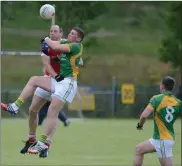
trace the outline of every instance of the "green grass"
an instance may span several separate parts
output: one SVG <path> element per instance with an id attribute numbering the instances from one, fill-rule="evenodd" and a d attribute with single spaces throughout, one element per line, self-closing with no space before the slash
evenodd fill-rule
<path id="1" fill-rule="evenodd" d="M 31 76 L 36 75 L 42 75 L 42 64 L 40 56 L 24 56 L 26 57 L 18 56 L 9 56 L 5 57 L 1 57 L 1 61 L 2 65 L 1 67 L 2 79 L 2 87 L 15 88 L 20 85 L 21 89 L 27 82 Z"/>
<path id="2" fill-rule="evenodd" d="M 105 84 L 109 85 L 111 84 L 113 75 L 116 76 L 117 82 L 120 83 L 126 81 L 131 81 L 135 83 L 144 83 L 142 84 L 150 83 L 150 79 L 151 75 L 156 75 L 158 80 L 160 80 L 160 76 L 169 71 L 170 67 L 160 62 L 156 59 L 151 57 L 145 56 L 129 56 L 121 54 L 111 55 L 113 56 L 107 55 L 104 56 L 100 54 L 96 55 L 92 55 L 89 63 L 85 65 L 85 68 L 80 68 L 79 83 L 82 84 L 97 85 L 101 85 Z M 14 89 L 18 88 L 22 89 L 27 82 L 31 76 L 42 75 L 42 67 L 41 56 L 5 56 L 0 58 L 2 63 L 1 70 L 1 77 L 2 89 Z M 89 76 L 92 75 L 92 77 Z"/>
<path id="3" fill-rule="evenodd" d="M 1 42 L 2 40 L 2 50 L 5 51 L 32 51 L 36 52 L 40 51 L 40 41 L 41 37 L 27 37 L 16 35 L 2 35 Z"/>
<path id="4" fill-rule="evenodd" d="M 145 33 L 141 34 L 142 32 L 137 31 L 131 33 L 127 30 L 128 31 L 118 32 L 114 32 L 118 36 L 108 37 L 98 37 L 97 39 L 98 45 L 96 46 L 92 46 L 89 48 L 84 48 L 84 52 L 85 54 L 98 55 L 109 55 L 116 54 L 120 53 L 128 55 L 141 55 L 155 57 L 159 55 L 158 50 L 160 45 L 160 41 L 157 36 L 157 34 L 155 34 L 156 38 L 153 37 L 155 36 L 150 36 Z M 41 36 L 35 37 L 31 36 L 11 35 L 7 35 L 3 34 L 2 37 L 2 50 L 7 51 L 7 50 L 12 51 L 39 51 L 40 49 L 40 42 Z M 17 41 L 18 38 L 18 43 Z"/>
<path id="5" fill-rule="evenodd" d="M 102 55 L 106 55 L 108 54 L 110 55 L 117 54 L 121 53 L 129 56 L 134 55 L 141 55 L 145 56 L 156 57 L 158 54 L 159 56 L 158 50 L 160 45 L 160 41 L 155 39 L 146 38 L 142 39 L 142 36 L 141 38 L 139 33 L 138 36 L 134 37 L 132 36 L 135 36 L 134 33 L 127 36 L 122 36 L 122 34 L 121 34 L 116 37 L 98 38 L 98 42 L 99 46 L 95 47 L 92 47 L 90 50 L 90 54 Z M 85 48 L 86 52 L 87 54 L 87 50 Z M 102 49 L 103 48 L 105 49 Z"/>
<path id="6" fill-rule="evenodd" d="M 135 128 L 137 121 L 135 120 L 95 120 L 77 121 L 73 122 L 69 128 L 65 128 L 60 124 L 51 147 L 50 156 L 46 159 L 39 159 L 38 156 L 25 155 L 21 155 L 19 151 L 23 146 L 21 140 L 26 139 L 26 135 L 28 134 L 28 120 L 15 120 L 3 119 L 2 124 L 2 166 L 37 166 L 41 165 L 48 166 L 66 166 L 64 165 L 76 166 L 80 165 L 87 166 L 97 166 L 101 165 L 114 166 L 114 165 L 121 166 L 127 166 L 132 165 L 133 157 L 135 149 L 136 144 L 150 138 L 152 134 L 153 128 L 152 120 L 147 121 L 146 125 L 143 131 L 137 131 Z M 176 133 L 177 140 L 173 150 L 175 166 L 181 166 L 181 129 L 181 122 L 177 121 L 175 125 Z M 159 163 L 155 153 L 145 156 L 144 162 L 144 166 L 155 166 L 159 165 Z M 43 129 L 41 126 L 38 130 L 38 136 L 42 133 Z M 14 130 L 14 133 L 11 131 Z"/>

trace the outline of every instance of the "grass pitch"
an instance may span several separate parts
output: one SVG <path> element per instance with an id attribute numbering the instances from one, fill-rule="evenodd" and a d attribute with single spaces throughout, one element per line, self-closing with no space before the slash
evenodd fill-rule
<path id="1" fill-rule="evenodd" d="M 133 162 L 133 158 L 136 144 L 150 138 L 152 136 L 153 128 L 153 124 L 151 120 L 147 121 L 143 131 L 137 131 L 135 128 L 137 121 L 135 120 L 95 120 L 77 121 L 73 121 L 68 128 L 63 127 L 61 123 L 57 130 L 57 132 L 53 141 L 49 156 L 48 158 L 44 159 L 39 159 L 39 157 L 34 155 L 23 155 L 19 153 L 20 149 L 25 145 L 20 140 L 27 140 L 28 128 L 28 120 L 24 120 L 2 119 L 2 165 L 5 166 L 74 166 L 101 166 L 99 165 L 108 166 L 131 166 Z M 182 121 L 178 120 L 175 125 L 176 133 L 176 143 L 173 150 L 175 166 L 181 166 L 181 122 Z M 159 163 L 155 153 L 146 155 L 144 161 L 144 166 L 155 166 L 159 165 Z M 39 137 L 43 130 L 42 126 L 38 128 L 37 134 Z"/>

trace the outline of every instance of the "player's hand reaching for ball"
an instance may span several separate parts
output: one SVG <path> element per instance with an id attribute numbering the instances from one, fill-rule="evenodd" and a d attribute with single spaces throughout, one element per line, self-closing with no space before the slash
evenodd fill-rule
<path id="1" fill-rule="evenodd" d="M 138 123 L 136 128 L 138 129 L 136 130 L 143 130 L 143 126 L 141 125 L 139 124 L 141 123 Z"/>

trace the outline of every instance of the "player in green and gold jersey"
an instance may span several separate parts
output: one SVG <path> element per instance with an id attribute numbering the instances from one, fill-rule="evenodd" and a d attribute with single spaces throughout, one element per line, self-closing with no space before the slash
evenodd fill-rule
<path id="1" fill-rule="evenodd" d="M 161 82 L 160 87 L 161 94 L 153 96 L 150 101 L 150 102 L 146 108 L 141 115 L 139 123 L 137 125 L 137 129 L 140 130 L 142 129 L 147 117 L 149 117 L 152 112 L 153 112 L 154 125 L 154 131 L 153 138 L 150 139 L 144 142 L 137 145 L 136 147 L 136 151 L 134 163 L 134 166 L 142 166 L 144 154 L 148 153 L 157 152 L 157 153 L 161 166 L 173 166 L 172 157 L 172 149 L 175 142 L 175 134 L 174 130 L 173 125 L 178 116 L 182 115 L 182 102 L 178 99 L 172 95 L 172 91 L 175 85 L 175 80 L 171 77 L 167 76 L 163 78 Z"/>

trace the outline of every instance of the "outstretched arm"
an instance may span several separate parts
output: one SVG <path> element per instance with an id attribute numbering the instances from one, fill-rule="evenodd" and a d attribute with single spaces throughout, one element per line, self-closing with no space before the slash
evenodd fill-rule
<path id="1" fill-rule="evenodd" d="M 47 38 L 46 36 L 45 41 L 48 45 L 49 46 L 54 50 L 59 50 L 59 51 L 67 53 L 70 52 L 70 48 L 68 44 L 60 44 L 60 43 L 56 41 L 52 41 L 48 36 Z"/>
<path id="2" fill-rule="evenodd" d="M 140 127 L 142 128 L 147 118 L 150 116 L 154 109 L 151 105 L 148 105 L 142 113 L 140 117 L 140 119 L 138 125 L 138 126 L 142 126 Z"/>

